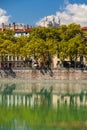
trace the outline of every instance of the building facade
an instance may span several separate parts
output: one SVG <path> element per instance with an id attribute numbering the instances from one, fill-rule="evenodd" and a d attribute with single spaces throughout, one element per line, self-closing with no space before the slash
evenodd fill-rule
<path id="1" fill-rule="evenodd" d="M 16 37 L 25 36 L 29 36 L 30 32 L 31 32 L 33 27 L 28 25 L 19 24 L 15 23 L 9 24 L 5 25 L 7 24 L 2 23 L 2 26 L 0 28 L 0 32 L 3 32 L 7 29 L 9 29 L 14 31 L 14 36 Z M 0 55 L 0 68 L 3 67 L 24 67 L 26 66 L 25 62 L 24 64 L 25 58 L 23 59 L 19 56 L 14 57 L 13 55 L 9 55 L 9 54 L 4 57 L 6 57 L 5 60 L 3 60 L 1 59 L 2 55 Z"/>
<path id="2" fill-rule="evenodd" d="M 6 25 L 3 23 L 2 24 L 1 28 L 0 26 L 0 31 L 5 31 L 3 30 L 9 29 L 13 30 L 15 32 L 15 36 L 20 36 L 24 35 L 25 36 L 29 36 L 29 34 L 32 30 L 32 26 L 20 24 L 16 24 L 14 21 L 14 23 Z"/>

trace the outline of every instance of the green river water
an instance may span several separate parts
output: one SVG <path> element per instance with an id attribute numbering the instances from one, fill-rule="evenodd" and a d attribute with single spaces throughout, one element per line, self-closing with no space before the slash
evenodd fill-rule
<path id="1" fill-rule="evenodd" d="M 8 80 L 6 81 L 0 81 L 0 130 L 87 130 L 87 82 L 85 81 L 28 81 Z"/>

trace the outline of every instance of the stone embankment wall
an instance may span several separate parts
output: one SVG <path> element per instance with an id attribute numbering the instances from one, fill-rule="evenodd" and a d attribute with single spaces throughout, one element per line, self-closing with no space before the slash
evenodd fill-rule
<path id="1" fill-rule="evenodd" d="M 68 69 L 70 70 L 66 69 L 59 69 L 61 70 L 56 69 L 51 71 L 52 70 L 45 71 L 44 69 L 43 71 L 37 70 L 30 70 L 26 69 L 28 70 L 12 70 L 12 72 L 4 72 L 4 70 L 0 70 L 0 79 L 13 79 L 28 80 L 87 80 L 87 71 L 85 70 L 80 70 Z"/>

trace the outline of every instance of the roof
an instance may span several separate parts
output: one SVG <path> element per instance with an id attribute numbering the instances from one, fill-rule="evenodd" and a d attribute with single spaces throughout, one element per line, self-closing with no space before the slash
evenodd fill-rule
<path id="1" fill-rule="evenodd" d="M 87 26 L 81 28 L 82 30 L 87 31 Z"/>
<path id="2" fill-rule="evenodd" d="M 0 32 L 2 32 L 2 28 L 0 28 Z"/>
<path id="3" fill-rule="evenodd" d="M 25 29 L 24 28 L 22 29 L 14 29 L 16 30 L 10 29 L 11 30 L 12 30 L 16 33 L 30 33 L 32 31 L 32 27 L 29 27 Z M 2 28 L 0 28 L 0 32 L 3 32 Z"/>
<path id="4" fill-rule="evenodd" d="M 26 29 L 15 29 L 14 32 L 17 33 L 26 33 L 27 32 L 28 33 L 32 31 L 32 28 L 28 28 Z"/>

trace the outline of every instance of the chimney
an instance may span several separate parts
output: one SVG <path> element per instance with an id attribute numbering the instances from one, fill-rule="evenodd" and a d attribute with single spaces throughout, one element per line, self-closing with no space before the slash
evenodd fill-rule
<path id="1" fill-rule="evenodd" d="M 13 29 L 15 32 L 15 22 L 13 22 Z"/>
<path id="2" fill-rule="evenodd" d="M 24 30 L 28 29 L 27 28 L 25 24 L 24 26 Z"/>
<path id="3" fill-rule="evenodd" d="M 9 28 L 11 28 L 11 24 L 9 22 Z"/>
<path id="4" fill-rule="evenodd" d="M 27 23 L 27 26 L 26 24 L 28 30 L 29 26 Z"/>

